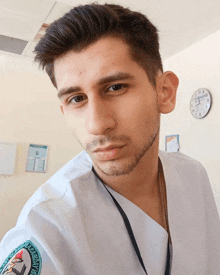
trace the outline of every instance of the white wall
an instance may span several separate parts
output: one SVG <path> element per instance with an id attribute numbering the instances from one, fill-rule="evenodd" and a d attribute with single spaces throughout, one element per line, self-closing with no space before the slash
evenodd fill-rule
<path id="1" fill-rule="evenodd" d="M 32 59 L 21 57 L 17 55 L 8 54 L 1 52 L 0 58 L 0 142 L 10 142 L 18 144 L 15 165 L 14 175 L 10 176 L 0 175 L 0 240 L 6 232 L 15 225 L 18 216 L 23 206 L 36 189 L 48 179 L 60 168 L 67 162 L 80 152 L 82 148 L 71 134 L 65 123 L 64 119 L 60 112 L 59 105 L 59 101 L 56 96 L 56 90 L 52 85 L 47 75 L 40 73 L 32 63 Z M 29 143 L 45 145 L 49 146 L 47 173 L 39 173 L 25 172 Z"/>
<path id="2" fill-rule="evenodd" d="M 176 73 L 180 81 L 177 98 L 177 105 L 175 110 L 170 114 L 162 116 L 161 127 L 160 149 L 165 149 L 165 135 L 180 134 L 180 151 L 200 161 L 205 167 L 208 173 L 218 209 L 220 214 L 220 31 L 219 31 L 166 60 L 164 63 L 164 71 L 170 70 Z M 206 88 L 211 92 L 213 102 L 212 107 L 208 115 L 202 119 L 197 119 L 193 118 L 190 112 L 189 107 L 190 100 L 193 92 L 199 88 Z"/>

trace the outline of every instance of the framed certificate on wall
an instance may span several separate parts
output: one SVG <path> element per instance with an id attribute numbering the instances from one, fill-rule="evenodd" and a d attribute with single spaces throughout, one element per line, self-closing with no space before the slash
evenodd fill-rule
<path id="1" fill-rule="evenodd" d="M 170 135 L 165 137 L 165 151 L 170 152 L 178 152 L 180 147 L 179 142 L 179 136 L 178 134 L 176 135 Z"/>
<path id="2" fill-rule="evenodd" d="M 29 145 L 28 160 L 27 158 L 26 172 L 34 172 L 45 173 L 46 171 L 46 166 L 48 150 L 48 146 L 44 145 L 39 145 L 31 144 Z"/>
<path id="3" fill-rule="evenodd" d="M 3 175 L 13 175 L 14 173 L 15 159 L 16 157 L 17 143 L 0 142 L 0 174 Z"/>

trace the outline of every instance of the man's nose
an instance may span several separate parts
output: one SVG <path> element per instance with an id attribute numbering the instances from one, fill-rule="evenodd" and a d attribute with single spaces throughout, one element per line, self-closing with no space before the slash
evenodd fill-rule
<path id="1" fill-rule="evenodd" d="M 106 102 L 106 100 L 102 100 L 98 97 L 90 101 L 86 116 L 87 117 L 86 122 L 86 129 L 89 134 L 94 135 L 104 135 L 111 131 L 111 130 L 115 128 L 115 125 L 114 114 L 109 102 Z"/>

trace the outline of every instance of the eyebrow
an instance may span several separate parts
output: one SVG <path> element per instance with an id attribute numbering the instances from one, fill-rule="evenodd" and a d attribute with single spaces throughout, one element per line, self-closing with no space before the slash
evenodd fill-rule
<path id="1" fill-rule="evenodd" d="M 74 86 L 72 87 L 64 88 L 59 91 L 57 95 L 59 99 L 65 95 L 71 94 L 74 93 L 81 91 L 81 88 L 78 86 Z"/>
<path id="2" fill-rule="evenodd" d="M 99 85 L 101 85 L 112 82 L 120 80 L 134 79 L 134 76 L 128 73 L 126 73 L 118 72 L 118 73 L 108 76 L 101 78 L 98 82 Z"/>
<path id="3" fill-rule="evenodd" d="M 102 85 L 116 81 L 123 80 L 134 79 L 134 76 L 128 73 L 126 73 L 118 72 L 118 73 L 108 76 L 106 76 L 100 79 L 97 83 L 98 85 Z M 73 87 L 64 88 L 59 91 L 57 96 L 60 98 L 71 93 L 71 94 L 74 93 L 81 91 L 81 88 L 78 86 L 71 86 Z"/>

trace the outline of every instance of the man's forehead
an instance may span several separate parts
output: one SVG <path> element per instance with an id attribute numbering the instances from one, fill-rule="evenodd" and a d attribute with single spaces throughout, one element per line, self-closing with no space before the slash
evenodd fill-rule
<path id="1" fill-rule="evenodd" d="M 85 83 L 89 78 L 100 83 L 102 79 L 108 78 L 112 75 L 117 75 L 121 77 L 123 73 L 124 74 L 132 74 L 132 70 L 129 70 L 130 64 L 134 66 L 136 62 L 131 58 L 129 52 L 126 48 L 127 46 L 124 42 L 119 39 L 115 40 L 117 38 L 106 38 L 101 41 L 97 41 L 97 44 L 91 45 L 91 47 L 86 49 L 85 51 L 79 52 L 70 51 L 56 59 L 54 63 L 54 71 L 55 77 L 57 81 L 58 87 L 65 85 L 71 81 L 74 82 L 84 78 Z M 102 47 L 105 43 L 105 45 L 102 49 Z"/>

